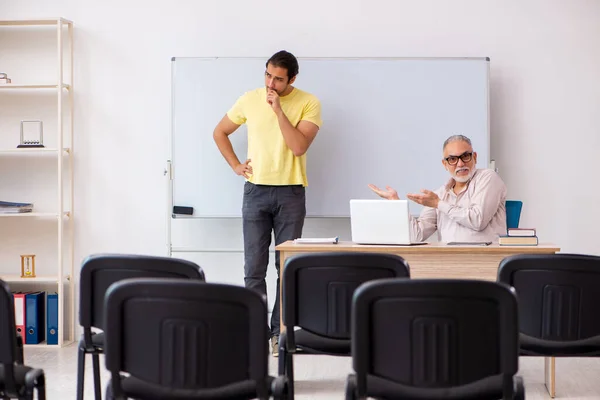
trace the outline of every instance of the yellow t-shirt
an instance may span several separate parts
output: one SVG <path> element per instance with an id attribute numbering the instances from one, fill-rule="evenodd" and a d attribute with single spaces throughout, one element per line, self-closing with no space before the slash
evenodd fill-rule
<path id="1" fill-rule="evenodd" d="M 247 158 L 251 160 L 250 164 L 254 173 L 247 179 L 254 184 L 273 185 L 292 185 L 297 184 L 308 185 L 306 170 L 306 153 L 297 158 L 286 144 L 275 113 L 266 100 L 266 87 L 244 93 L 227 113 L 230 120 L 239 125 L 246 123 L 248 132 L 248 151 Z M 279 98 L 284 113 L 295 128 L 301 120 L 309 121 L 320 127 L 322 123 L 320 102 L 315 96 L 299 89 L 294 88 L 290 94 Z"/>

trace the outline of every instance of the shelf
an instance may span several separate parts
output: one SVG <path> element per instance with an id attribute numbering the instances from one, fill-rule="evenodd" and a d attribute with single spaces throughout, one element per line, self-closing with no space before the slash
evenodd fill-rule
<path id="1" fill-rule="evenodd" d="M 57 213 L 34 212 L 27 212 L 23 213 L 0 213 L 0 218 L 3 217 L 19 217 L 23 218 L 28 217 L 53 218 L 57 218 L 59 214 Z M 62 213 L 65 217 L 69 217 L 70 216 L 70 212 L 66 211 Z"/>
<path id="2" fill-rule="evenodd" d="M 25 84 L 5 83 L 0 83 L 0 89 L 10 90 L 11 89 L 57 89 L 59 85 L 57 84 Z M 70 90 L 70 84 L 62 84 L 62 87 L 67 90 Z"/>
<path id="3" fill-rule="evenodd" d="M 39 344 L 25 344 L 24 347 L 60 348 L 73 343 L 75 335 L 76 316 L 75 311 L 74 230 L 73 206 L 74 202 L 73 185 L 74 170 L 73 153 L 74 84 L 73 80 L 74 28 L 72 21 L 57 16 L 52 18 L 32 18 L 8 20 L 0 20 L 0 36 L 10 32 L 16 36 L 21 32 L 35 36 L 41 35 L 49 39 L 54 37 L 53 54 L 57 55 L 56 60 L 43 66 L 42 71 L 55 65 L 57 76 L 13 76 L 7 71 L 12 81 L 4 84 L 4 79 L 0 81 L 0 96 L 10 102 L 14 98 L 35 96 L 39 101 L 52 99 L 53 107 L 45 101 L 43 105 L 31 104 L 37 108 L 47 108 L 48 113 L 56 116 L 56 127 L 45 147 L 35 148 L 30 147 L 18 148 L 20 141 L 3 138 L 0 147 L 0 159 L 13 163 L 29 162 L 34 158 L 55 164 L 56 177 L 45 174 L 41 175 L 48 185 L 36 187 L 26 179 L 6 188 L 8 197 L 30 197 L 31 202 L 36 199 L 32 212 L 22 213 L 0 213 L 0 224 L 6 234 L 11 234 L 15 225 L 24 226 L 33 224 L 56 228 L 54 238 L 47 237 L 38 229 L 29 229 L 21 235 L 32 239 L 39 235 L 39 241 L 49 242 L 40 251 L 39 256 L 56 260 L 50 261 L 48 270 L 38 271 L 40 276 L 33 278 L 20 278 L 21 269 L 10 260 L 0 272 L 0 277 L 12 287 L 34 289 L 43 288 L 57 292 L 58 298 L 57 326 L 58 330 L 58 345 L 48 345 L 46 341 Z M 27 69 L 27 60 L 34 59 L 35 53 L 25 54 L 25 50 L 11 46 L 0 51 L 15 50 L 15 60 L 22 59 L 22 68 Z M 46 196 L 41 198 L 46 187 L 55 187 L 58 196 L 49 198 L 55 200 L 47 205 L 42 204 Z M 21 113 L 26 114 L 27 110 L 15 110 L 11 109 L 11 115 L 17 119 Z M 30 102 L 19 101 L 14 104 L 20 108 Z M 35 188 L 35 193 L 27 195 L 31 190 Z M 12 220 L 5 218 L 30 218 Z M 56 257 L 51 250 L 55 246 Z M 7 171 L 17 166 L 8 166 Z M 15 65 L 16 70 L 22 71 L 19 67 Z"/>
<path id="4" fill-rule="evenodd" d="M 38 276 L 31 278 L 21 278 L 20 275 L 0 275 L 0 279 L 6 282 L 19 283 L 59 283 L 57 276 Z M 69 276 L 65 276 L 65 281 L 69 280 Z"/>
<path id="5" fill-rule="evenodd" d="M 20 20 L 8 20 L 0 21 L 0 26 L 32 26 L 36 25 L 43 26 L 54 25 L 58 25 L 59 21 L 60 21 L 64 24 L 72 25 L 72 21 L 62 18 L 41 18 L 43 19 Z"/>
<path id="6" fill-rule="evenodd" d="M 53 148 L 12 148 L 10 149 L 0 149 L 0 153 L 53 153 L 57 153 L 59 149 Z M 62 150 L 66 153 L 70 153 L 70 148 L 65 148 Z"/>

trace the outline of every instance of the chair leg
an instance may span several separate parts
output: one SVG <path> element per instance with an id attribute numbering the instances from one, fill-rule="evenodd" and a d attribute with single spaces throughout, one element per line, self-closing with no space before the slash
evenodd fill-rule
<path id="1" fill-rule="evenodd" d="M 38 400 L 46 400 L 45 381 L 45 376 L 42 376 L 38 381 L 37 390 L 38 396 Z"/>
<path id="2" fill-rule="evenodd" d="M 348 400 L 356 400 L 357 396 L 356 395 L 356 384 L 355 375 L 351 374 L 347 376 L 345 391 L 345 399 Z"/>
<path id="3" fill-rule="evenodd" d="M 280 376 L 284 376 L 285 374 L 285 360 L 287 355 L 287 351 L 285 345 L 285 344 L 280 341 L 279 344 L 278 368 L 278 375 Z M 280 335 L 280 339 L 281 341 L 281 337 Z"/>
<path id="4" fill-rule="evenodd" d="M 545 357 L 545 366 L 544 370 L 545 376 L 545 385 L 551 398 L 555 398 L 556 393 L 555 388 L 555 357 Z"/>
<path id="5" fill-rule="evenodd" d="M 114 397 L 112 393 L 112 380 L 108 380 L 110 381 L 107 384 L 105 394 L 105 399 L 108 400 L 114 400 Z"/>
<path id="6" fill-rule="evenodd" d="M 294 392 L 294 370 L 293 357 L 293 353 L 287 353 L 286 356 L 286 374 L 288 381 L 288 394 L 287 398 L 291 400 L 294 400 L 295 393 Z"/>
<path id="7" fill-rule="evenodd" d="M 102 396 L 101 392 L 102 390 L 101 385 L 100 374 L 99 353 L 98 355 L 97 353 L 92 355 L 93 363 L 94 382 L 95 394 L 95 400 L 102 400 Z"/>
<path id="8" fill-rule="evenodd" d="M 515 385 L 515 391 L 513 399 L 516 400 L 525 400 L 525 390 L 524 385 L 523 378 L 519 376 L 514 377 Z"/>
<path id="9" fill-rule="evenodd" d="M 293 354 L 288 352 L 285 343 L 280 342 L 279 350 L 278 371 L 278 375 L 286 377 L 287 383 L 287 392 L 284 398 L 294 400 L 294 382 L 293 359 Z"/>
<path id="10" fill-rule="evenodd" d="M 287 385 L 285 379 L 285 377 L 281 376 L 277 376 L 273 381 L 271 385 L 271 393 L 273 397 L 274 400 L 284 400 L 286 395 L 287 389 Z"/>
<path id="11" fill-rule="evenodd" d="M 85 369 L 85 361 L 86 353 L 84 348 L 80 345 L 78 355 L 78 361 L 77 384 L 77 389 L 76 400 L 83 400 L 84 396 L 84 391 Z"/>

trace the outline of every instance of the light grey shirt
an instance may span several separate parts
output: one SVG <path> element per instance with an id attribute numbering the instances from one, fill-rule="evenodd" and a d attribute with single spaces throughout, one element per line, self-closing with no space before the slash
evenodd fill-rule
<path id="1" fill-rule="evenodd" d="M 486 241 L 498 242 L 498 235 L 506 235 L 506 186 L 498 174 L 490 169 L 477 169 L 465 188 L 459 194 L 455 194 L 453 190 L 455 182 L 452 178 L 443 186 L 434 192 L 440 197 L 438 208 L 424 207 L 418 218 L 411 216 L 411 233 L 414 241 L 425 241 L 437 230 L 438 241 L 443 242 L 459 241 L 463 242 Z"/>

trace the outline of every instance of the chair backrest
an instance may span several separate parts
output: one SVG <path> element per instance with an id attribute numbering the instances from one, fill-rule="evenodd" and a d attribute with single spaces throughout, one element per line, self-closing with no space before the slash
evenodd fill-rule
<path id="1" fill-rule="evenodd" d="M 104 299 L 106 291 L 111 284 L 120 280 L 130 278 L 159 277 L 170 278 L 185 278 L 205 281 L 204 273 L 201 268 L 195 263 L 185 260 L 168 257 L 120 254 L 96 254 L 88 257 L 83 261 L 80 276 L 80 304 L 79 317 L 80 325 L 86 330 L 92 327 L 103 328 L 104 308 Z"/>
<path id="2" fill-rule="evenodd" d="M 350 339 L 352 295 L 357 287 L 368 280 L 402 277 L 410 278 L 409 266 L 402 257 L 390 254 L 346 252 L 332 252 L 330 253 L 313 253 L 296 255 L 286 259 L 283 273 L 282 322 L 287 327 L 299 326 L 312 333 L 337 339 Z M 293 329 L 287 329 L 288 337 L 293 339 Z"/>
<path id="3" fill-rule="evenodd" d="M 522 201 L 514 200 L 506 200 L 505 204 L 506 208 L 507 229 L 512 228 L 518 228 L 519 226 L 520 217 L 523 203 Z"/>
<path id="4" fill-rule="evenodd" d="M 14 307 L 14 301 L 13 296 L 6 282 L 0 280 L 0 365 L 4 369 L 2 385 L 7 393 L 15 393 L 14 364 L 19 360 L 18 355 Z"/>
<path id="5" fill-rule="evenodd" d="M 120 394 L 118 372 L 126 372 L 143 381 L 164 387 L 193 390 L 213 388 L 237 382 L 254 380 L 265 386 L 268 374 L 267 303 L 257 291 L 240 286 L 202 282 L 197 280 L 144 278 L 123 280 L 112 285 L 106 294 L 105 347 L 106 367 L 111 372 L 114 395 Z"/>
<path id="6" fill-rule="evenodd" d="M 494 376 L 500 376 L 500 382 L 512 382 L 512 377 L 518 371 L 518 334 L 516 297 L 509 287 L 495 282 L 472 280 L 431 279 L 423 280 L 389 279 L 365 283 L 355 293 L 353 301 L 352 346 L 353 367 L 356 372 L 357 391 L 361 398 L 366 392 L 368 379 L 387 383 L 387 387 L 401 386 L 420 391 L 421 398 L 427 398 L 427 391 L 446 389 L 475 382 Z M 510 383 L 506 389 L 511 390 Z M 432 395 L 428 398 L 438 398 Z"/>
<path id="7" fill-rule="evenodd" d="M 600 320 L 597 309 L 600 299 L 600 256 L 574 254 L 529 254 L 509 256 L 500 262 L 497 280 L 514 287 L 519 299 L 519 319 L 520 331 L 526 335 L 541 339 L 559 341 L 571 341 L 585 339 L 600 335 Z"/>

